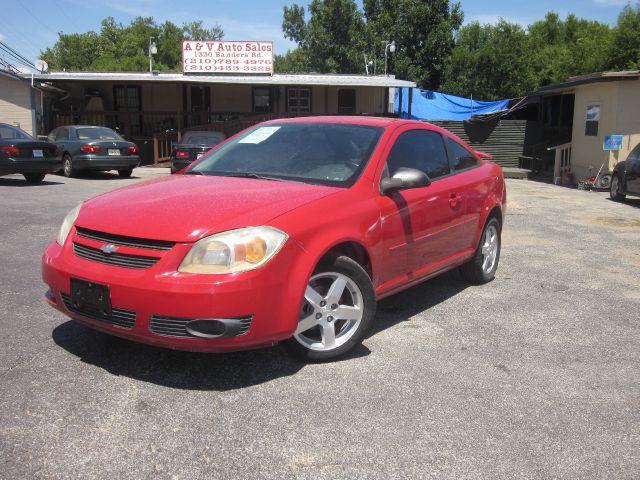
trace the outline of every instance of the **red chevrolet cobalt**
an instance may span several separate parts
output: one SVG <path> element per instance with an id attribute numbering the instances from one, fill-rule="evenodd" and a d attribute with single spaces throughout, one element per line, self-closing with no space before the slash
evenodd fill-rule
<path id="1" fill-rule="evenodd" d="M 65 218 L 56 240 L 47 248 L 43 258 L 43 278 L 49 288 L 45 298 L 54 307 L 78 321 L 112 335 L 163 347 L 192 351 L 217 352 L 252 348 L 283 342 L 294 353 L 308 360 L 327 360 L 345 354 L 361 342 L 375 321 L 376 301 L 456 267 L 474 284 L 493 280 L 500 256 L 500 235 L 505 212 L 506 192 L 501 167 L 480 157 L 456 136 L 432 125 L 414 121 L 360 117 L 308 118 L 266 122 L 244 131 L 216 147 L 179 174 L 130 186 L 93 198 L 74 208 Z"/>

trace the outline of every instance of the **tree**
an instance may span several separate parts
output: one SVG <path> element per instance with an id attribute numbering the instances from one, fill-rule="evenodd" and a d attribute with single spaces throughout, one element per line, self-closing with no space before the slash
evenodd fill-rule
<path id="1" fill-rule="evenodd" d="M 396 42 L 397 48 L 396 52 L 388 56 L 388 71 L 401 78 L 416 81 L 421 88 L 438 89 L 442 83 L 445 65 L 454 46 L 455 32 L 462 26 L 463 14 L 459 3 L 450 4 L 449 0 L 364 0 L 364 15 L 366 19 L 366 43 L 372 56 L 377 57 L 379 62 L 384 63 L 384 48 L 387 42 L 392 40 Z"/>
<path id="2" fill-rule="evenodd" d="M 354 0 L 314 0 L 308 5 L 309 21 L 305 20 L 305 8 L 294 3 L 291 7 L 284 6 L 284 17 L 282 26 L 285 37 L 295 41 L 301 51 L 296 54 L 295 63 L 297 67 L 303 66 L 297 62 L 303 59 L 308 71 L 314 71 L 332 73 L 359 73 L 362 69 L 362 41 L 364 26 L 362 15 Z M 287 59 L 287 65 L 294 64 L 293 59 Z"/>
<path id="3" fill-rule="evenodd" d="M 612 39 L 608 67 L 615 70 L 636 69 L 640 68 L 640 3 L 634 7 L 630 5 L 625 6 L 619 16 L 617 24 Z"/>
<path id="4" fill-rule="evenodd" d="M 41 52 L 41 57 L 46 60 L 52 70 L 117 71 L 146 71 L 148 67 L 148 52 L 149 40 L 153 37 L 159 51 L 154 57 L 154 68 L 163 71 L 181 71 L 181 39 L 202 40 L 219 40 L 223 35 L 223 29 L 217 24 L 210 28 L 205 28 L 202 21 L 187 22 L 180 27 L 168 21 L 160 25 L 156 24 L 152 17 L 137 17 L 127 26 L 117 22 L 113 17 L 108 17 L 101 22 L 100 34 L 93 31 L 79 34 L 66 34 L 60 31 L 55 45 Z"/>

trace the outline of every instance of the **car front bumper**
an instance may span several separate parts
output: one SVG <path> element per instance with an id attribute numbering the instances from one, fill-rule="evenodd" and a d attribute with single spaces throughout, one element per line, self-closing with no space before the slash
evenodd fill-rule
<path id="1" fill-rule="evenodd" d="M 294 282 L 296 264 L 304 253 L 301 247 L 291 240 L 287 242 L 274 258 L 261 268 L 237 274 L 219 275 L 185 274 L 177 272 L 177 268 L 193 244 L 177 244 L 152 267 L 144 269 L 132 269 L 103 264 L 81 258 L 74 253 L 73 244 L 77 239 L 71 232 L 64 248 L 53 241 L 45 251 L 42 261 L 42 276 L 49 289 L 45 297 L 49 304 L 77 321 L 104 332 L 138 342 L 179 350 L 207 352 L 233 351 L 271 345 L 292 335 L 297 325 L 306 281 Z M 120 321 L 114 322 L 76 311 L 69 302 L 70 284 L 72 278 L 109 286 L 112 309 L 119 318 L 129 318 L 131 325 L 124 327 Z M 246 333 L 226 338 L 203 338 L 186 335 L 178 326 L 185 320 L 204 319 L 223 319 L 235 321 L 250 318 L 250 325 Z M 169 321 L 170 334 L 158 333 L 157 318 Z"/>
<path id="2" fill-rule="evenodd" d="M 0 162 L 0 175 L 31 173 L 52 173 L 62 169 L 62 160 L 56 157 L 57 158 L 44 158 L 22 159 L 16 159 L 10 158 Z"/>
<path id="3" fill-rule="evenodd" d="M 73 156 L 73 168 L 79 170 L 120 170 L 137 167 L 140 163 L 140 157 L 136 155 L 129 156 L 127 155 L 100 156 L 92 155 Z"/>

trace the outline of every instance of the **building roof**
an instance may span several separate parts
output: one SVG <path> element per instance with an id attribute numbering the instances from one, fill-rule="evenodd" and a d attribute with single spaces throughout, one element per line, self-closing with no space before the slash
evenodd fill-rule
<path id="1" fill-rule="evenodd" d="M 631 71 L 608 72 L 598 72 L 580 76 L 570 77 L 567 81 L 542 87 L 538 89 L 535 93 L 545 93 L 553 91 L 569 89 L 577 86 L 597 83 L 623 81 L 631 81 L 640 79 L 640 70 L 629 70 Z"/>
<path id="2" fill-rule="evenodd" d="M 72 72 L 62 71 L 35 75 L 36 79 L 42 81 L 79 81 L 144 82 L 198 83 L 217 84 L 277 85 L 341 86 L 396 87 L 416 87 L 416 83 L 397 79 L 393 76 L 371 75 L 313 74 L 276 74 L 267 76 L 253 75 L 218 75 L 171 73 L 163 72 L 146 73 L 140 72 Z"/>

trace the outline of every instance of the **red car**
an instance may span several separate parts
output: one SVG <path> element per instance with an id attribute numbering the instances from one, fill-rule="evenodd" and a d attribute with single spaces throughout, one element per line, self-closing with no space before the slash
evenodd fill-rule
<path id="1" fill-rule="evenodd" d="M 493 280 L 500 256 L 500 235 L 505 212 L 506 192 L 501 167 L 481 158 L 454 134 L 422 122 L 368 117 L 309 117 L 261 123 L 223 142 L 181 174 L 133 185 L 93 198 L 76 207 L 65 218 L 56 241 L 50 244 L 43 257 L 43 278 L 49 289 L 45 298 L 54 307 L 74 319 L 105 332 L 136 341 L 174 349 L 215 352 L 254 348 L 282 342 L 292 351 L 308 360 L 327 360 L 346 353 L 361 342 L 375 321 L 376 301 L 456 267 L 475 284 Z"/>

